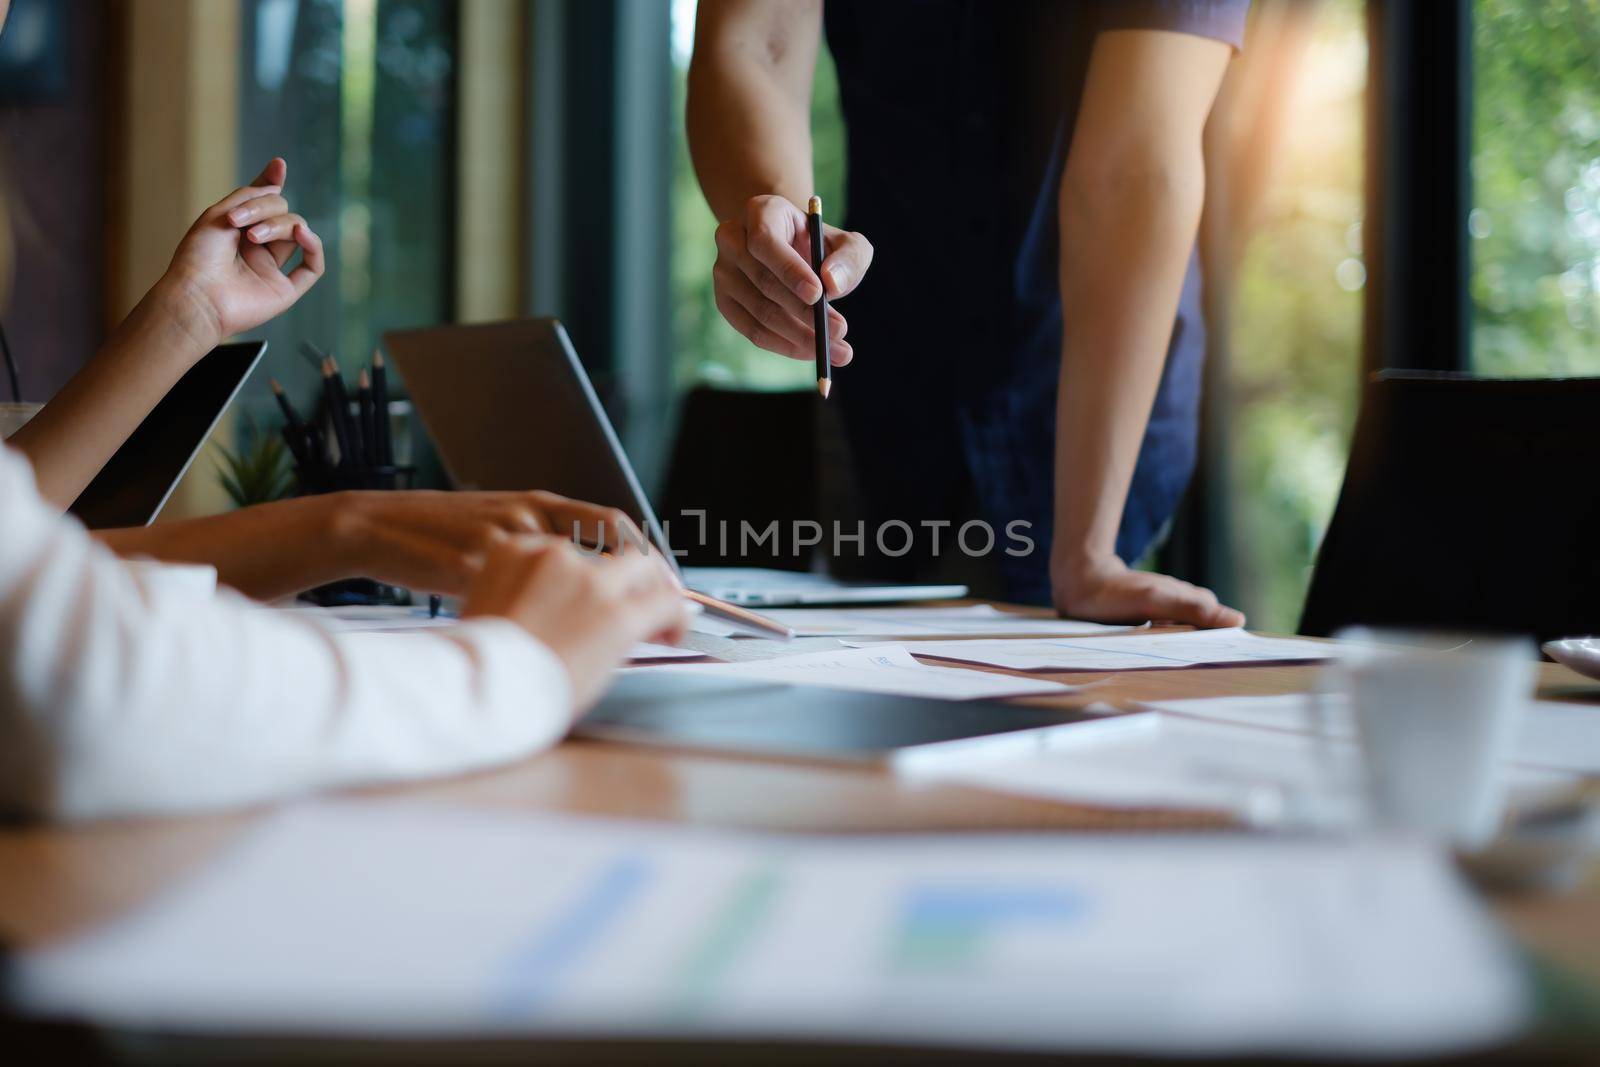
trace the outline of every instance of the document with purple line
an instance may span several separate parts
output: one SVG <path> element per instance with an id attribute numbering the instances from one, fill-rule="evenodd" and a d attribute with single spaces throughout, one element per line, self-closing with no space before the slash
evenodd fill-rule
<path id="1" fill-rule="evenodd" d="M 629 669 L 717 675 L 763 681 L 954 700 L 1037 695 L 1060 695 L 1078 688 L 1053 681 L 951 667 L 923 665 L 898 646 L 880 646 L 869 649 L 842 649 L 782 656 L 752 661 L 637 667 Z"/>
<path id="2" fill-rule="evenodd" d="M 1238 628 L 1099 638 L 894 642 L 914 655 L 990 665 L 1016 670 L 1069 671 L 1109 671 L 1184 668 L 1196 666 L 1318 661 L 1336 657 L 1337 645 L 1294 638 L 1261 637 Z M 854 647 L 868 647 L 872 642 L 846 640 L 842 643 Z"/>

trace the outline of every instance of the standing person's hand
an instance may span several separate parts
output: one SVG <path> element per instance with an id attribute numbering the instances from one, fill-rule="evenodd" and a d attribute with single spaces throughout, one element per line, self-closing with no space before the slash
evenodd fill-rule
<path id="1" fill-rule="evenodd" d="M 830 301 L 846 296 L 859 284 L 872 263 L 873 248 L 864 236 L 824 224 L 824 258 L 820 278 L 811 268 L 806 216 L 797 206 L 779 195 L 760 195 L 747 201 L 743 217 L 722 222 L 716 230 L 717 257 L 713 270 L 716 305 L 723 317 L 740 333 L 761 348 L 798 360 L 815 359 L 812 307 L 825 289 Z M 832 364 L 841 367 L 850 361 L 854 352 L 845 337 L 847 325 L 843 316 L 830 305 L 829 318 Z"/>
<path id="2" fill-rule="evenodd" d="M 551 536 L 507 541 L 490 551 L 465 600 L 462 617 L 500 616 L 517 624 L 551 650 L 565 664 L 573 690 L 575 711 L 586 710 L 600 695 L 611 672 L 638 641 L 679 642 L 688 626 L 688 614 L 681 593 L 657 560 L 640 553 L 602 557 L 586 556 L 566 541 Z"/>
<path id="3" fill-rule="evenodd" d="M 167 271 L 150 296 L 193 336 L 205 352 L 225 338 L 257 326 L 288 310 L 323 274 L 325 267 L 322 242 L 300 214 L 292 212 L 282 190 L 287 176 L 286 161 L 274 157 L 250 185 L 237 189 L 205 211 L 181 240 Z M 299 264 L 285 274 L 284 267 L 298 250 L 303 255 Z"/>
<path id="4" fill-rule="evenodd" d="M 1139 623 L 1152 620 L 1182 623 L 1204 628 L 1243 626 L 1245 615 L 1220 603 L 1212 591 L 1166 575 L 1132 569 L 1115 556 L 1070 564 L 1053 561 L 1052 578 L 1055 606 L 1063 617 L 1093 621 Z"/>

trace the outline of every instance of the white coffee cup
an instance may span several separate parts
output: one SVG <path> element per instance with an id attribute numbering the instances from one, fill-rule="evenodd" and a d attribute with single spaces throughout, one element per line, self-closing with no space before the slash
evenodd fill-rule
<path id="1" fill-rule="evenodd" d="M 1348 696 L 1361 756 L 1361 778 L 1368 818 L 1379 825 L 1414 832 L 1469 848 L 1485 843 L 1497 833 L 1504 807 L 1504 765 L 1533 692 L 1537 653 L 1531 641 L 1517 638 L 1430 634 L 1357 628 L 1336 635 L 1346 644 L 1332 669 L 1331 688 Z"/>

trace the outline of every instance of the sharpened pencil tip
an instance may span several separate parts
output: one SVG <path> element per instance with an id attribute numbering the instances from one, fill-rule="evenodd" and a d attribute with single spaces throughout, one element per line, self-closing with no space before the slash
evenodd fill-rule
<path id="1" fill-rule="evenodd" d="M 372 365 L 376 368 L 383 368 L 385 363 L 380 349 L 375 348 L 373 352 Z"/>
<path id="2" fill-rule="evenodd" d="M 366 369 L 362 368 L 359 372 L 357 382 L 358 388 L 370 388 L 370 379 Z"/>
<path id="3" fill-rule="evenodd" d="M 818 378 L 817 383 L 818 391 L 824 399 L 828 398 L 831 390 L 831 379 L 827 378 Z"/>
<path id="4" fill-rule="evenodd" d="M 270 378 L 269 381 L 272 392 L 276 395 L 283 395 L 284 391 L 280 383 L 274 378 Z"/>

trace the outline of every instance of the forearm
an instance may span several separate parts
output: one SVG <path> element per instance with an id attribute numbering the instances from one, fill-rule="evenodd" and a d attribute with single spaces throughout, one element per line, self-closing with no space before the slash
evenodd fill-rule
<path id="1" fill-rule="evenodd" d="M 1140 167 L 1081 176 L 1070 171 L 1062 186 L 1060 273 L 1064 325 L 1057 425 L 1055 528 L 1052 560 L 1059 574 L 1088 559 L 1105 558 L 1114 552 L 1120 519 L 1163 369 L 1186 267 L 1195 237 L 1203 195 L 1203 167 L 1198 158 L 1174 166 Z"/>
<path id="2" fill-rule="evenodd" d="M 451 773 L 517 757 L 561 737 L 571 720 L 574 699 L 565 666 L 547 648 L 504 619 L 484 619 L 437 634 L 333 634 L 304 619 L 247 604 L 229 593 L 202 599 L 154 574 L 127 569 L 37 498 L 25 464 L 0 447 L 0 645 L 0 813 L 75 818 L 257 803 L 312 789 Z"/>
<path id="3" fill-rule="evenodd" d="M 142 527 L 97 532 L 94 536 L 120 557 L 144 557 L 170 563 L 201 563 L 216 566 L 221 582 L 257 600 L 270 600 L 355 575 L 360 568 L 349 548 L 346 526 L 339 521 L 339 502 L 336 497 L 324 496 L 281 501 L 208 517 Z"/>
<path id="4" fill-rule="evenodd" d="M 183 300 L 152 292 L 128 317 L 105 345 L 40 412 L 6 442 L 26 456 L 32 465 L 42 497 L 60 511 L 68 507 L 179 378 L 214 346 L 208 324 L 183 308 Z"/>
<path id="5" fill-rule="evenodd" d="M 801 206 L 812 193 L 812 151 L 809 121 L 811 86 L 818 46 L 820 3 L 806 2 L 757 6 L 723 1 L 702 5 L 694 54 L 688 77 L 687 130 L 692 160 L 708 203 L 718 219 L 738 218 L 746 201 L 756 195 L 777 194 Z"/>

